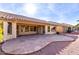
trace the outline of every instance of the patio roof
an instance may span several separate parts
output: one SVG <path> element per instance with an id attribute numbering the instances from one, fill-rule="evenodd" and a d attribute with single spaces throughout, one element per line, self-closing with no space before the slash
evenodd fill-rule
<path id="1" fill-rule="evenodd" d="M 67 27 L 71 27 L 69 26 L 74 27 L 73 25 L 64 23 L 62 23 L 60 24 Z"/>
<path id="2" fill-rule="evenodd" d="M 34 18 L 32 18 L 20 15 L 9 13 L 0 11 L 0 17 L 3 18 L 10 19 L 10 20 L 14 19 L 18 20 L 16 19 L 21 20 L 32 21 L 37 22 L 41 22 L 44 23 L 42 22 L 47 23 L 47 21 L 46 21 Z"/>
<path id="3" fill-rule="evenodd" d="M 27 21 L 36 22 L 48 24 L 53 25 L 59 25 L 68 26 L 65 24 L 63 24 L 55 22 L 42 20 L 38 19 L 25 16 L 15 14 L 11 13 L 7 13 L 7 12 L 0 11 L 0 18 L 3 18 L 9 20 L 15 20 L 15 19 L 20 21 L 20 20 L 24 21 L 22 20 Z M 71 25 L 70 24 L 70 26 L 71 26 Z"/>

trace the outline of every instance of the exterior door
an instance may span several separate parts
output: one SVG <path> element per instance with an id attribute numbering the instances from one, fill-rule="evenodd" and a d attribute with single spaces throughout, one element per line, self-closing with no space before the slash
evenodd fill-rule
<path id="1" fill-rule="evenodd" d="M 18 37 L 19 35 L 19 25 L 17 25 L 17 30 L 16 31 Z"/>
<path id="2" fill-rule="evenodd" d="M 4 23 L 0 22 L 0 43 L 4 42 L 3 41 L 3 24 Z"/>
<path id="3" fill-rule="evenodd" d="M 40 26 L 37 26 L 37 34 L 40 34 Z"/>
<path id="4" fill-rule="evenodd" d="M 37 29 L 37 33 L 40 34 L 44 34 L 45 32 L 45 28 L 42 26 L 38 26 Z"/>

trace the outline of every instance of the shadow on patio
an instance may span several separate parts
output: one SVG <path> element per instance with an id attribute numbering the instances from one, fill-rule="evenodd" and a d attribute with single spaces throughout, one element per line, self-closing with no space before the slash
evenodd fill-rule
<path id="1" fill-rule="evenodd" d="M 61 54 L 58 52 L 62 52 L 62 50 L 66 49 L 66 47 L 70 45 L 72 42 L 53 42 L 44 48 L 36 52 L 29 54 L 30 55 L 52 55 Z"/>

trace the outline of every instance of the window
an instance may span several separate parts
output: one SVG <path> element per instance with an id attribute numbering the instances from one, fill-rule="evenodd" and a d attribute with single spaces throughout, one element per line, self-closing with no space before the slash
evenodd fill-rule
<path id="1" fill-rule="evenodd" d="M 36 26 L 30 26 L 30 31 L 36 31 Z"/>
<path id="2" fill-rule="evenodd" d="M 34 26 L 34 31 L 36 31 L 36 26 Z"/>
<path id="3" fill-rule="evenodd" d="M 30 26 L 30 31 L 34 31 L 34 27 L 32 26 Z"/>
<path id="4" fill-rule="evenodd" d="M 23 27 L 21 27 L 21 32 L 23 32 Z"/>
<path id="5" fill-rule="evenodd" d="M 26 25 L 21 25 L 21 32 L 24 32 L 24 26 Z"/>
<path id="6" fill-rule="evenodd" d="M 8 22 L 8 34 L 12 34 L 12 23 L 10 22 Z"/>
<path id="7" fill-rule="evenodd" d="M 48 26 L 48 32 L 50 32 L 50 26 Z"/>
<path id="8" fill-rule="evenodd" d="M 25 28 L 25 32 L 29 32 L 29 26 L 26 26 Z"/>

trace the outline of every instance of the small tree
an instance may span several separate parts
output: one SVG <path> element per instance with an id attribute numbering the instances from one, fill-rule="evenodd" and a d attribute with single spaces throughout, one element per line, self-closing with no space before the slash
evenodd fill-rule
<path id="1" fill-rule="evenodd" d="M 71 30 L 71 26 L 70 28 L 69 26 L 67 32 L 69 33 L 73 32 Z"/>
<path id="2" fill-rule="evenodd" d="M 78 31 L 79 29 L 79 24 L 75 25 L 75 27 Z"/>

